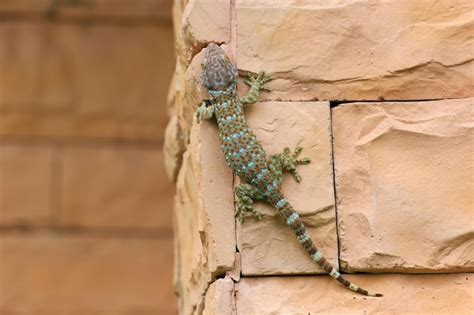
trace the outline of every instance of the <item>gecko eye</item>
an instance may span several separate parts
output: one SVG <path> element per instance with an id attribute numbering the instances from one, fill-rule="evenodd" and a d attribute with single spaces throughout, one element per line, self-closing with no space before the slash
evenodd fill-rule
<path id="1" fill-rule="evenodd" d="M 201 63 L 201 69 L 204 70 L 205 70 L 206 67 L 204 63 Z"/>

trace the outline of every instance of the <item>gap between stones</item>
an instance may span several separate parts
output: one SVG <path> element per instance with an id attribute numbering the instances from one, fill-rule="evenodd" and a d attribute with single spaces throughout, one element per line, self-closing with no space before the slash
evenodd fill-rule
<path id="1" fill-rule="evenodd" d="M 341 271 L 341 261 L 340 257 L 341 257 L 340 253 L 341 249 L 339 233 L 338 219 L 337 202 L 336 180 L 335 175 L 334 143 L 333 132 L 333 113 L 331 103 L 330 104 L 329 116 L 330 124 L 330 131 L 331 153 L 331 161 L 333 185 L 334 203 L 335 216 L 336 234 L 337 250 L 337 254 L 338 270 Z"/>
<path id="2" fill-rule="evenodd" d="M 395 103 L 399 102 L 400 103 L 407 103 L 435 101 L 444 100 L 442 99 L 437 99 L 433 98 L 435 99 L 412 99 L 408 100 L 390 99 L 367 100 L 337 100 L 329 101 L 330 105 L 330 109 L 338 106 L 342 104 L 351 103 L 380 103 L 384 102 Z"/>

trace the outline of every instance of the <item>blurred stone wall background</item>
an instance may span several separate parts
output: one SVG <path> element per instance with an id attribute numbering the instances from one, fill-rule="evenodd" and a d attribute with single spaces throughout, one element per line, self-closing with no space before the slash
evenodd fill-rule
<path id="1" fill-rule="evenodd" d="M 0 314 L 8 315 L 121 314 L 172 314 L 176 312 L 172 283 L 173 248 L 171 210 L 174 190 L 164 171 L 162 150 L 164 129 L 168 119 L 166 95 L 174 68 L 174 50 L 170 0 L 1 0 L 0 5 Z"/>

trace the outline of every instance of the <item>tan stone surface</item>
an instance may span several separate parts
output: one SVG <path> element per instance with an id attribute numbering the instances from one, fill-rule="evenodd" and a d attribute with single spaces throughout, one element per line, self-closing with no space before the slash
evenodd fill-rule
<path id="1" fill-rule="evenodd" d="M 172 1 L 166 0 L 82 0 L 83 5 L 78 0 L 76 4 L 72 4 L 73 1 L 58 1 L 57 12 L 59 17 L 95 17 L 104 20 L 111 17 L 125 19 L 131 19 L 135 18 L 146 19 L 169 18 L 171 14 Z M 51 6 L 52 0 L 2 0 L 0 3 L 0 15 L 13 15 L 23 14 L 27 16 L 38 15 L 43 15 Z"/>
<path id="2" fill-rule="evenodd" d="M 182 162 L 182 156 L 185 150 L 183 141 L 181 131 L 178 124 L 178 119 L 176 115 L 173 115 L 170 120 L 166 129 L 165 134 L 165 141 L 163 149 L 165 169 L 169 179 L 176 182 L 177 175 Z"/>
<path id="3" fill-rule="evenodd" d="M 174 0 L 171 13 L 172 13 L 172 19 L 174 35 L 175 39 L 179 39 L 180 35 L 182 18 L 184 10 L 185 7 L 188 1 L 189 0 Z M 178 44 L 177 41 L 176 44 Z"/>
<path id="4" fill-rule="evenodd" d="M 178 119 L 178 125 L 177 127 L 181 135 L 183 144 L 187 145 L 189 142 L 189 136 L 196 109 L 206 97 L 201 85 L 199 77 L 201 72 L 201 67 L 200 65 L 203 52 L 200 52 L 193 60 L 190 66 L 186 70 L 181 64 L 177 63 L 174 80 L 174 86 L 172 87 L 174 95 L 172 99 L 173 112 L 175 113 Z"/>
<path id="5" fill-rule="evenodd" d="M 169 25 L 137 25 L 133 27 L 120 27 L 113 25 L 63 23 L 59 24 L 35 22 L 4 22 L 0 28 L 0 92 L 0 136 L 33 136 L 144 140 L 160 140 L 168 118 L 165 105 L 166 93 L 173 68 L 173 46 L 172 31 Z"/>
<path id="6" fill-rule="evenodd" d="M 147 228 L 157 228 L 168 229 L 171 225 L 171 217 L 174 191 L 173 186 L 166 177 L 163 162 L 163 154 L 160 148 L 145 148 L 125 146 L 87 147 L 67 147 L 62 150 L 62 173 L 61 179 L 62 185 L 59 223 L 65 226 L 98 227 Z"/>
<path id="7" fill-rule="evenodd" d="M 333 110 L 334 149 L 337 193 L 341 266 L 346 270 L 354 271 L 397 272 L 457 272 L 474 270 L 474 145 L 474 99 L 468 99 L 402 103 L 357 103 L 340 105 Z"/>
<path id="8" fill-rule="evenodd" d="M 426 1 L 401 1 L 393 0 L 377 2 L 350 0 L 325 2 L 321 1 L 256 0 L 236 0 L 237 28 L 237 57 L 239 69 L 254 72 L 264 69 L 274 75 L 275 79 L 271 84 L 273 92 L 264 99 L 279 100 L 336 100 L 417 99 L 459 98 L 474 96 L 474 2 L 469 0 L 445 1 L 430 0 Z"/>
<path id="9" fill-rule="evenodd" d="M 187 121 L 182 114 L 184 109 L 188 107 L 192 107 L 191 104 L 195 104 L 196 109 L 200 101 L 199 97 L 195 91 L 198 84 L 197 78 L 191 79 L 194 83 L 192 89 L 187 89 L 188 85 L 186 83 L 185 73 L 184 69 L 180 63 L 176 61 L 176 68 L 170 86 L 167 99 L 168 111 L 171 117 L 165 130 L 164 147 L 166 171 L 169 177 L 176 182 L 177 175 L 181 166 L 183 154 L 189 141 L 189 132 L 191 127 L 193 114 Z"/>
<path id="10" fill-rule="evenodd" d="M 11 225 L 45 225 L 50 223 L 52 212 L 51 213 L 52 202 L 51 198 L 53 158 L 53 151 L 51 146 L 2 144 L 0 147 L 0 226 Z"/>
<path id="11" fill-rule="evenodd" d="M 186 69 L 190 63 L 192 58 L 209 42 L 226 43 L 230 43 L 231 31 L 231 1 L 227 0 L 190 0 L 184 8 L 177 33 L 177 44 L 176 46 L 178 59 Z"/>
<path id="12" fill-rule="evenodd" d="M 268 156 L 279 153 L 286 147 L 293 149 L 297 146 L 303 147 L 302 157 L 310 157 L 313 163 L 297 168 L 303 179 L 300 184 L 296 183 L 289 174 L 285 175 L 283 189 L 289 201 L 300 214 L 316 244 L 331 262 L 337 267 L 337 241 L 335 216 L 330 136 L 330 117 L 329 102 L 308 102 L 304 103 L 288 102 L 265 102 L 246 107 L 246 115 L 249 123 L 262 143 Z M 321 268 L 311 260 L 288 227 L 283 222 L 271 206 L 258 202 L 255 207 L 265 215 L 260 222 L 250 218 L 242 225 L 239 235 L 239 246 L 242 257 L 242 274 L 247 275 L 290 274 L 322 272 Z"/>
<path id="13" fill-rule="evenodd" d="M 472 314 L 474 295 L 474 279 L 473 274 L 448 274 L 444 275 L 368 275 L 350 276 L 350 279 L 362 286 L 385 293 L 383 298 L 374 298 L 364 297 L 345 289 L 330 277 L 326 276 L 300 277 L 269 277 L 243 278 L 236 286 L 237 314 L 247 315 L 260 314 L 299 314 L 303 315 L 312 314 L 412 314 L 450 314 L 463 315 Z"/>
<path id="14" fill-rule="evenodd" d="M 31 235 L 11 234 L 0 237 L 0 314 L 18 315 L 61 315 L 66 314 L 129 315 L 174 314 L 174 304 L 168 303 L 174 299 L 171 282 L 172 276 L 169 270 L 172 263 L 172 240 L 136 239 L 66 235 L 56 234 L 37 234 Z"/>
<path id="15" fill-rule="evenodd" d="M 177 192 L 176 203 L 174 212 L 175 222 L 176 256 L 176 274 L 175 278 L 179 299 L 180 311 L 184 314 L 190 314 L 195 308 L 202 309 L 204 302 L 204 296 L 209 284 L 216 276 L 221 275 L 234 268 L 236 247 L 235 226 L 233 203 L 232 174 L 227 168 L 218 143 L 217 128 L 215 123 L 206 121 L 201 124 L 193 126 L 189 148 L 184 155 L 183 162 L 177 181 Z"/>
<path id="16" fill-rule="evenodd" d="M 226 314 L 230 315 L 236 313 L 235 302 L 235 287 L 234 283 L 230 277 L 226 277 L 222 279 L 218 279 L 212 283 L 206 293 L 205 302 L 204 308 L 202 312 L 203 315 L 215 315 Z"/>

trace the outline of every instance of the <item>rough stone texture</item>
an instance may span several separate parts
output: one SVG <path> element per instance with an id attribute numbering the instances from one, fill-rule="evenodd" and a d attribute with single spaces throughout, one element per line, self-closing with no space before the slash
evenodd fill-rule
<path id="1" fill-rule="evenodd" d="M 200 101 L 198 93 L 195 93 L 196 87 L 198 86 L 197 77 L 191 78 L 191 82 L 194 82 L 191 88 L 186 84 L 185 71 L 180 63 L 176 61 L 176 67 L 175 72 L 171 81 L 170 88 L 167 99 L 168 111 L 171 117 L 165 130 L 164 147 L 166 171 L 169 177 L 176 182 L 177 175 L 181 166 L 183 154 L 189 141 L 189 136 L 190 126 L 192 122 L 192 117 L 189 123 L 181 114 L 186 106 L 185 104 L 196 104 L 196 109 Z"/>
<path id="2" fill-rule="evenodd" d="M 157 102 L 164 99 L 169 82 L 168 74 L 172 74 L 172 35 L 167 26 L 151 25 L 137 25 L 133 27 L 119 27 L 107 24 L 89 24 L 29 22 L 22 23 L 7 21 L 0 28 L 0 87 L 0 136 L 32 136 L 143 140 L 160 140 L 168 119 L 164 104 Z"/>
<path id="3" fill-rule="evenodd" d="M 203 53 L 199 53 L 193 60 L 190 66 L 185 70 L 181 65 L 177 65 L 175 76 L 177 79 L 175 83 L 175 93 L 173 105 L 176 114 L 178 118 L 178 129 L 183 139 L 184 144 L 189 144 L 189 136 L 194 116 L 195 110 L 200 104 L 204 98 L 206 100 L 205 92 L 202 88 L 200 81 L 201 66 L 200 66 Z"/>
<path id="4" fill-rule="evenodd" d="M 299 184 L 294 181 L 289 173 L 285 175 L 283 189 L 289 201 L 300 214 L 316 244 L 332 264 L 337 267 L 337 241 L 335 215 L 330 134 L 330 111 L 328 102 L 307 102 L 303 103 L 281 102 L 265 102 L 246 107 L 248 122 L 262 143 L 268 157 L 272 154 L 281 153 L 286 146 L 293 150 L 297 146 L 303 147 L 302 157 L 310 157 L 313 163 L 297 168 L 303 179 Z M 272 207 L 258 202 L 255 207 L 265 215 L 260 222 L 250 218 L 242 225 L 239 235 L 239 247 L 242 258 L 242 274 L 247 275 L 290 274 L 323 272 L 321 268 L 311 260 L 289 228 L 285 225 Z"/>
<path id="5" fill-rule="evenodd" d="M 365 314 L 452 314 L 463 315 L 472 314 L 472 305 L 474 297 L 474 278 L 472 274 L 453 274 L 449 275 L 370 275 L 348 276 L 355 282 L 365 287 L 385 293 L 383 298 L 376 298 L 364 297 L 344 289 L 330 277 L 326 276 L 300 277 L 273 277 L 243 278 L 236 286 L 237 314 L 247 315 L 256 314 Z"/>
<path id="6" fill-rule="evenodd" d="M 175 181 L 177 177 L 182 161 L 182 156 L 184 152 L 184 144 L 182 140 L 182 136 L 181 131 L 178 124 L 178 120 L 177 116 L 173 115 L 170 120 L 166 129 L 165 134 L 165 142 L 163 150 L 164 158 L 165 169 L 169 179 Z"/>
<path id="7" fill-rule="evenodd" d="M 190 0 L 184 8 L 179 25 L 177 29 L 177 55 L 180 61 L 186 69 L 189 65 L 192 59 L 208 42 L 227 43 L 230 41 L 231 33 L 231 0 Z"/>
<path id="8" fill-rule="evenodd" d="M 44 225 L 49 223 L 51 219 L 51 195 L 53 152 L 51 147 L 12 145 L 4 144 L 0 146 L 0 226 L 13 225 Z"/>
<path id="9" fill-rule="evenodd" d="M 234 314 L 236 313 L 235 302 L 235 286 L 233 280 L 229 277 L 227 277 L 222 279 L 218 279 L 212 283 L 206 293 L 204 309 L 203 308 L 202 314 L 207 315 Z"/>
<path id="10" fill-rule="evenodd" d="M 0 3 L 0 15 L 16 15 L 23 14 L 24 16 L 43 15 L 51 8 L 51 3 L 58 2 L 57 13 L 59 17 L 73 18 L 82 17 L 103 19 L 112 18 L 123 20 L 140 19 L 156 20 L 157 19 L 169 19 L 171 9 L 172 1 L 167 0 L 83 0 L 69 1 L 35 0 L 2 0 Z"/>
<path id="11" fill-rule="evenodd" d="M 66 314 L 121 315 L 150 315 L 175 313 L 175 308 L 168 302 L 174 299 L 171 286 L 171 274 L 167 271 L 172 263 L 172 242 L 167 240 L 137 239 L 64 235 L 37 234 L 33 236 L 25 234 L 12 234 L 0 236 L 0 313 L 11 315 L 62 315 Z"/>
<path id="12" fill-rule="evenodd" d="M 62 190 L 61 197 L 59 223 L 66 226 L 97 227 L 148 228 L 169 228 L 171 224 L 172 195 L 174 195 L 174 189 L 166 179 L 163 161 L 163 154 L 160 148 L 144 148 L 129 146 L 121 146 L 99 147 L 90 146 L 66 148 L 62 149 L 62 168 L 61 175 Z"/>
<path id="13" fill-rule="evenodd" d="M 429 272 L 474 271 L 474 228 L 473 224 L 474 202 L 474 98 L 469 99 L 403 103 L 358 103 L 341 105 L 333 109 L 334 156 L 335 160 L 341 266 L 348 271 L 403 272 Z"/>
<path id="14" fill-rule="evenodd" d="M 430 0 L 426 1 L 401 1 L 393 0 L 378 2 L 350 0 L 326 2 L 320 1 L 296 1 L 236 0 L 237 25 L 237 56 L 239 70 L 258 72 L 263 67 L 277 79 L 270 84 L 274 91 L 264 97 L 273 100 L 337 100 L 416 99 L 460 98 L 474 96 L 474 2 L 469 0 L 447 1 Z"/>
<path id="15" fill-rule="evenodd" d="M 177 181 L 178 188 L 175 207 L 176 272 L 175 279 L 179 300 L 180 313 L 189 314 L 198 309 L 202 309 L 204 302 L 204 295 L 210 282 L 214 280 L 217 275 L 221 275 L 234 268 L 236 247 L 232 181 L 232 175 L 226 166 L 218 144 L 217 128 L 213 122 L 205 122 L 193 126 L 189 148 L 184 155 L 183 162 Z"/>

